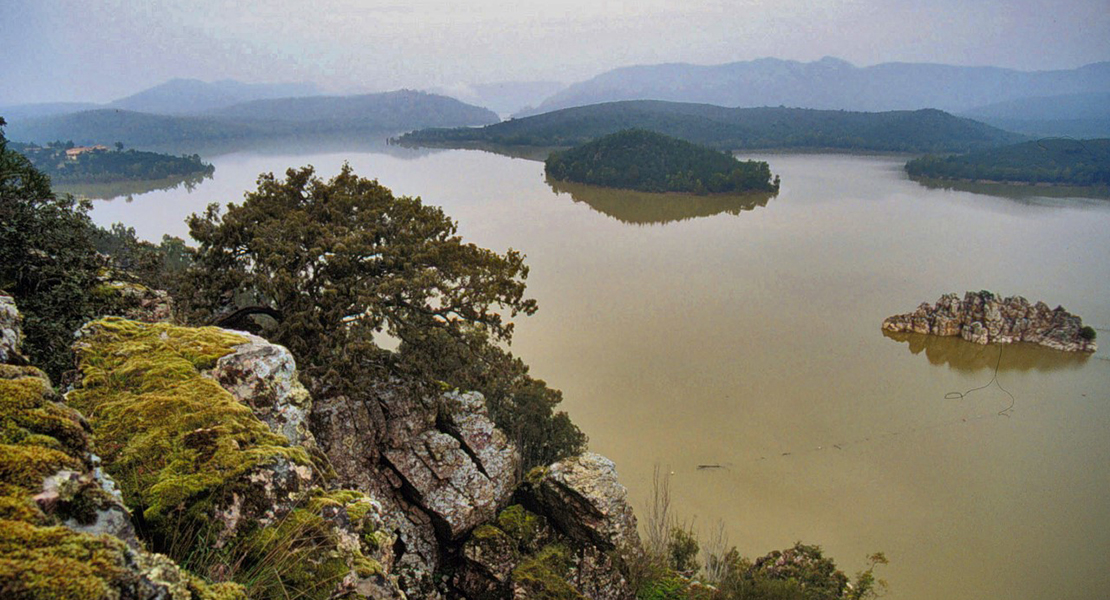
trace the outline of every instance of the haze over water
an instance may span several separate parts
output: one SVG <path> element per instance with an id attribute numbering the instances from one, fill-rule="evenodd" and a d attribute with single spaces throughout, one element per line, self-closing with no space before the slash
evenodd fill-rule
<path id="1" fill-rule="evenodd" d="M 1110 341 L 1110 203 L 1098 200 L 1006 198 L 926 188 L 906 179 L 899 158 L 831 155 L 754 155 L 783 178 L 779 196 L 707 209 L 704 202 L 670 214 L 578 190 L 557 194 L 544 182 L 542 163 L 475 151 L 408 151 L 392 148 L 359 152 L 245 152 L 215 157 L 216 175 L 189 192 L 182 188 L 96 204 L 92 217 L 100 226 L 122 220 L 148 239 L 187 234 L 183 218 L 212 202 L 239 202 L 259 173 L 312 163 L 327 178 L 347 159 L 359 175 L 376 178 L 399 194 L 419 195 L 457 219 L 464 239 L 502 252 L 510 246 L 527 253 L 529 293 L 541 304 L 537 316 L 519 320 L 513 350 L 566 398 L 563 406 L 590 437 L 590 448 L 613 459 L 638 510 L 647 502 L 654 465 L 670 472 L 676 510 L 706 534 L 721 520 L 743 555 L 756 556 L 802 541 L 821 544 L 848 574 L 863 567 L 866 554 L 884 550 L 892 564 L 880 570 L 895 600 L 1110 597 L 1110 503 L 1110 364 L 1104 351 L 1086 357 L 1026 346 L 984 347 L 947 339 L 883 336 L 881 321 L 946 293 L 984 289 L 1065 306 Z M 997 363 L 997 384 L 960 398 L 944 397 L 990 383 Z"/>

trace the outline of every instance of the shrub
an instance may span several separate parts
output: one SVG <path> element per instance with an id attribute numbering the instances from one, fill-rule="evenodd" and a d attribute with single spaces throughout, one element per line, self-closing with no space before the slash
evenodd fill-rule
<path id="1" fill-rule="evenodd" d="M 1083 339 L 1088 341 L 1092 341 L 1096 339 L 1097 335 L 1096 331 L 1093 327 L 1089 326 L 1083 326 L 1079 332 L 1079 336 Z"/>

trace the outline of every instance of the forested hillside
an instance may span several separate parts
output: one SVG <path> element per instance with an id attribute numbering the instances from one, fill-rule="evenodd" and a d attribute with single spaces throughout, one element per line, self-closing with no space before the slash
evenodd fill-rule
<path id="1" fill-rule="evenodd" d="M 474 143 L 538 146 L 573 146 L 628 128 L 646 129 L 718 149 L 833 149 L 865 151 L 922 152 L 961 152 L 1022 141 L 1025 137 L 936 110 L 902 111 L 872 113 L 784 108 L 728 108 L 710 105 L 653 101 L 627 101 L 572 108 L 477 128 L 436 129 L 416 131 L 400 138 L 401 143 L 459 145 Z"/>
<path id="2" fill-rule="evenodd" d="M 1056 139 L 1043 139 L 969 154 L 944 157 L 928 156 L 907 162 L 906 171 L 913 177 L 926 177 L 938 179 L 973 180 L 1088 186 L 1110 186 L 1110 139 L 1084 140 Z"/>
<path id="3" fill-rule="evenodd" d="M 11 149 L 21 153 L 28 158 L 35 167 L 50 177 L 54 184 L 75 184 L 106 183 L 126 181 L 145 181 L 211 175 L 215 168 L 210 164 L 204 163 L 198 155 L 175 156 L 164 154 L 131 150 L 124 151 L 121 144 L 114 150 L 104 148 L 87 150 L 67 157 L 67 150 L 74 151 L 74 144 L 52 143 L 42 147 L 12 144 Z"/>

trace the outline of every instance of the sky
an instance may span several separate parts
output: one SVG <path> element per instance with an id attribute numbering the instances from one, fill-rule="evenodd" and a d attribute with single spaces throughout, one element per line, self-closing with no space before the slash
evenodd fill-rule
<path id="1" fill-rule="evenodd" d="M 0 0 L 0 105 L 53 101 L 108 102 L 176 77 L 253 82 L 310 81 L 335 94 L 506 81 L 580 81 L 616 67 L 667 62 L 714 64 L 768 57 L 809 61 L 832 55 L 861 66 L 894 61 L 998 66 L 1023 70 L 1066 69 L 1110 59 L 1110 0 L 640 0 L 613 2 L 602 0 L 436 0 Z"/>

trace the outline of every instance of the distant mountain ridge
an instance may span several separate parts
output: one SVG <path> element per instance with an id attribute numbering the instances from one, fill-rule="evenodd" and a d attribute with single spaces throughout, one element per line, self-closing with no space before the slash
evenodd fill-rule
<path id="1" fill-rule="evenodd" d="M 323 96 L 256 100 L 206 112 L 207 116 L 245 122 L 277 121 L 290 123 L 313 124 L 318 128 L 340 127 L 349 128 L 368 127 L 381 130 L 403 131 L 417 127 L 444 127 L 464 125 L 483 125 L 499 122 L 500 118 L 490 110 L 467 104 L 449 97 L 412 90 L 400 90 L 391 92 L 348 96 Z"/>
<path id="2" fill-rule="evenodd" d="M 530 109 L 552 95 L 566 87 L 566 84 L 553 81 L 508 81 L 482 84 L 463 84 L 445 87 L 437 87 L 427 90 L 431 93 L 452 97 L 467 103 L 485 107 L 503 115 L 508 115 Z"/>
<path id="3" fill-rule="evenodd" d="M 911 110 L 929 108 L 956 112 L 1023 97 L 1110 91 L 1110 62 L 1100 62 L 1069 70 L 1027 72 L 995 67 L 970 67 L 917 63 L 885 63 L 867 67 L 857 67 L 841 59 L 827 57 L 810 63 L 770 58 L 708 66 L 676 63 L 632 66 L 615 69 L 571 86 L 547 99 L 534 109 L 517 116 L 527 116 L 564 108 L 615 101 L 648 99 L 712 104 L 730 107 L 788 106 L 821 109 L 865 111 Z"/>
<path id="4" fill-rule="evenodd" d="M 1024 98 L 997 103 L 965 111 L 960 114 L 1007 130 L 1045 137 L 1104 138 L 1110 137 L 1110 92 L 1094 92 L 1090 93 L 1068 94 Z"/>
<path id="5" fill-rule="evenodd" d="M 335 133 L 354 134 L 392 134 L 427 127 L 463 127 L 484 125 L 499 122 L 497 115 L 486 109 L 465 104 L 451 98 L 418 92 L 402 91 L 342 97 L 325 96 L 254 101 L 198 115 L 163 115 L 116 109 L 102 109 L 10 122 L 7 129 L 9 140 L 44 143 L 55 140 L 71 140 L 79 144 L 109 144 L 119 141 L 130 147 L 162 149 L 173 149 L 182 144 Z"/>
<path id="6" fill-rule="evenodd" d="M 464 146 L 478 144 L 510 146 L 565 147 L 581 144 L 624 129 L 637 127 L 720 149 L 825 149 L 902 152 L 961 152 L 1025 141 L 1026 137 L 937 110 L 897 111 L 874 113 L 788 108 L 730 108 L 712 105 L 658 101 L 624 101 L 571 108 L 503 122 L 480 128 L 436 129 L 421 130 L 400 137 L 402 143 Z"/>
<path id="7" fill-rule="evenodd" d="M 233 80 L 223 80 L 210 83 L 195 79 L 174 79 L 124 98 L 112 102 L 106 107 L 156 114 L 196 114 L 256 100 L 280 98 L 314 96 L 320 93 L 316 85 L 311 83 L 245 83 Z"/>

